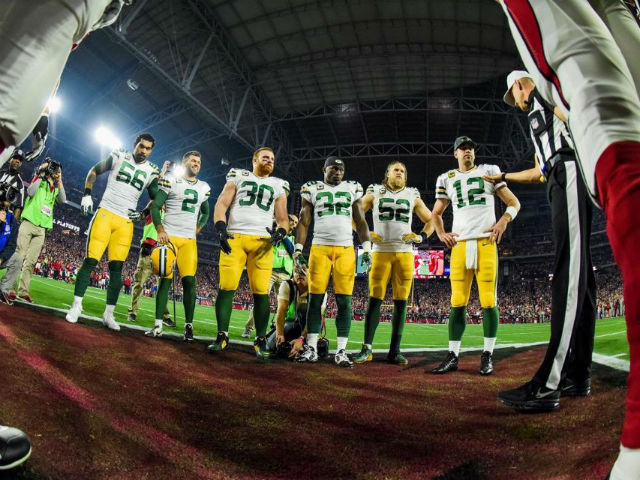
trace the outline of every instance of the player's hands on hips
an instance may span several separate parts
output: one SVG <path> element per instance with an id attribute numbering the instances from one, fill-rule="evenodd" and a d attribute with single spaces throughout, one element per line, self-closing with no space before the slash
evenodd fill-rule
<path id="1" fill-rule="evenodd" d="M 280 227 L 274 227 L 273 229 L 267 228 L 266 227 L 266 231 L 270 234 L 271 240 L 272 245 L 276 245 L 280 243 L 285 237 L 287 232 L 284 228 Z"/>
<path id="2" fill-rule="evenodd" d="M 369 272 L 372 266 L 372 257 L 370 252 L 364 252 L 361 257 L 361 263 L 365 270 L 365 274 Z"/>
<path id="3" fill-rule="evenodd" d="M 144 218 L 143 213 L 132 209 L 128 209 L 128 217 L 132 222 L 137 223 L 142 222 Z"/>
<path id="4" fill-rule="evenodd" d="M 93 202 L 91 196 L 92 195 L 85 195 L 82 197 L 81 204 L 81 211 L 83 215 L 88 215 L 93 213 Z"/>
<path id="5" fill-rule="evenodd" d="M 215 222 L 215 227 L 216 233 L 220 246 L 221 250 L 226 254 L 230 254 L 232 250 L 230 245 L 227 239 L 233 239 L 234 237 L 233 235 L 227 232 L 227 227 L 226 222 L 222 221 Z"/>
<path id="6" fill-rule="evenodd" d="M 380 244 L 383 243 L 383 240 L 382 236 L 374 232 L 370 232 L 370 238 L 372 242 L 376 244 Z"/>
<path id="7" fill-rule="evenodd" d="M 504 233 L 507 227 L 507 222 L 501 219 L 500 218 L 493 226 L 483 232 L 491 234 L 489 238 L 491 242 L 496 242 L 499 244 Z"/>
<path id="8" fill-rule="evenodd" d="M 449 248 L 451 248 L 456 245 L 457 241 L 456 237 L 460 236 L 459 235 L 455 233 L 444 233 L 442 234 L 438 234 L 438 238 Z"/>
<path id="9" fill-rule="evenodd" d="M 502 181 L 502 173 L 498 174 L 492 175 L 487 174 L 482 177 L 484 181 L 486 181 L 492 183 L 498 183 Z"/>

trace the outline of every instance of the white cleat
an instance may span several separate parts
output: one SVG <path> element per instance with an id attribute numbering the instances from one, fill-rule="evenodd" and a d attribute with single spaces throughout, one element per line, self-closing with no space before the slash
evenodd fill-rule
<path id="1" fill-rule="evenodd" d="M 155 323 L 154 327 L 150 330 L 146 331 L 145 334 L 146 336 L 155 337 L 160 337 L 163 333 L 163 320 L 156 320 Z"/>
<path id="2" fill-rule="evenodd" d="M 82 304 L 81 302 L 77 302 L 77 304 L 74 300 L 74 302 L 67 313 L 65 317 L 66 321 L 70 323 L 77 323 L 79 317 L 82 312 Z"/>
<path id="3" fill-rule="evenodd" d="M 106 311 L 103 315 L 102 320 L 103 325 L 110 329 L 115 331 L 119 331 L 120 329 L 120 325 L 116 322 L 114 318 L 113 313 L 106 313 Z"/>

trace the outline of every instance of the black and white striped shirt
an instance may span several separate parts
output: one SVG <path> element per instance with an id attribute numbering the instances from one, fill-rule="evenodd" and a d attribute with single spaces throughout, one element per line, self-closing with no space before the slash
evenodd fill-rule
<path id="1" fill-rule="evenodd" d="M 10 185 L 20 192 L 20 201 L 14 207 L 22 209 L 24 205 L 24 184 L 22 179 L 19 173 L 10 173 L 10 169 L 8 168 L 0 170 L 0 185 L 8 184 Z"/>
<path id="2" fill-rule="evenodd" d="M 549 163 L 557 153 L 573 153 L 574 146 L 565 124 L 554 113 L 553 107 L 544 100 L 535 88 L 530 95 L 528 100 L 530 107 L 528 117 L 531 135 L 542 173 L 546 176 L 548 175 Z"/>

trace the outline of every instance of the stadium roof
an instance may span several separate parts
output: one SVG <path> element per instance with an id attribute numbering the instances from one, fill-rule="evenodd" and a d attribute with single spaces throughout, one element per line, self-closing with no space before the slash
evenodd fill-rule
<path id="1" fill-rule="evenodd" d="M 112 28 L 92 33 L 71 57 L 60 88 L 66 106 L 54 134 L 60 145 L 73 150 L 78 157 L 99 155 L 90 144 L 91 129 L 99 123 L 110 124 L 128 145 L 138 131 L 149 130 L 159 139 L 153 158 L 159 163 L 195 147 L 205 154 L 204 178 L 220 185 L 228 164 L 245 167 L 255 146 L 269 144 L 277 150 L 278 173 L 290 179 L 294 184 L 319 176 L 324 157 L 333 153 L 344 157 L 349 169 L 348 175 L 365 183 L 379 181 L 380 172 L 392 157 L 407 162 L 413 186 L 432 190 L 436 175 L 452 166 L 452 141 L 459 134 L 469 135 L 481 144 L 479 160 L 505 165 L 530 160 L 531 150 L 522 118 L 501 101 L 507 72 L 521 64 L 501 10 L 493 1 L 395 0 L 391 1 L 339 0 L 312 1 L 304 0 L 135 0 Z"/>

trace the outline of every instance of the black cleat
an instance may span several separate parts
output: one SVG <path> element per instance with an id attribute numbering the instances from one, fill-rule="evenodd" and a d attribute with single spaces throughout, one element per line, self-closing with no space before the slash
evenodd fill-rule
<path id="1" fill-rule="evenodd" d="M 0 471 L 12 469 L 20 465 L 26 461 L 32 453 L 31 444 L 29 438 L 20 430 L 12 427 L 0 426 Z"/>
<path id="2" fill-rule="evenodd" d="M 560 390 L 552 390 L 535 384 L 532 380 L 515 389 L 500 392 L 497 397 L 504 405 L 514 408 L 519 412 L 547 412 L 558 408 L 560 404 Z"/>
<path id="3" fill-rule="evenodd" d="M 267 349 L 266 345 L 266 341 L 265 337 L 261 336 L 256 338 L 254 342 L 254 349 L 256 353 L 256 357 L 261 360 L 268 360 L 272 358 L 272 352 Z"/>
<path id="4" fill-rule="evenodd" d="M 493 373 L 492 353 L 487 351 L 483 351 L 482 356 L 481 354 L 480 371 L 479 369 L 481 375 L 485 376 L 489 375 Z"/>
<path id="5" fill-rule="evenodd" d="M 136 314 L 130 313 L 128 313 L 128 315 L 127 320 L 132 323 L 135 323 L 136 321 Z"/>
<path id="6" fill-rule="evenodd" d="M 452 371 L 456 371 L 458 368 L 458 357 L 455 353 L 450 351 L 447 356 L 442 362 L 439 366 L 431 370 L 431 373 L 436 374 L 445 374 Z"/>
<path id="7" fill-rule="evenodd" d="M 228 345 L 229 341 L 229 337 L 223 332 L 218 332 L 217 336 L 215 341 L 206 348 L 209 353 L 217 353 L 222 351 L 226 349 Z"/>
<path id="8" fill-rule="evenodd" d="M 399 352 L 395 353 L 389 352 L 386 359 L 388 363 L 389 363 L 397 365 L 401 365 L 403 366 L 408 364 L 409 363 L 406 357 L 405 357 Z"/>
<path id="9" fill-rule="evenodd" d="M 172 328 L 176 328 L 177 325 L 175 321 L 170 317 L 163 317 L 163 324 L 168 327 Z"/>
<path id="10" fill-rule="evenodd" d="M 559 388 L 561 397 L 585 397 L 590 395 L 591 391 L 591 378 L 587 378 L 586 380 L 578 381 L 569 378 L 565 378 L 561 383 Z"/>
<path id="11" fill-rule="evenodd" d="M 193 327 L 191 323 L 185 323 L 184 328 L 183 340 L 186 342 L 193 342 L 194 340 L 193 331 Z"/>

